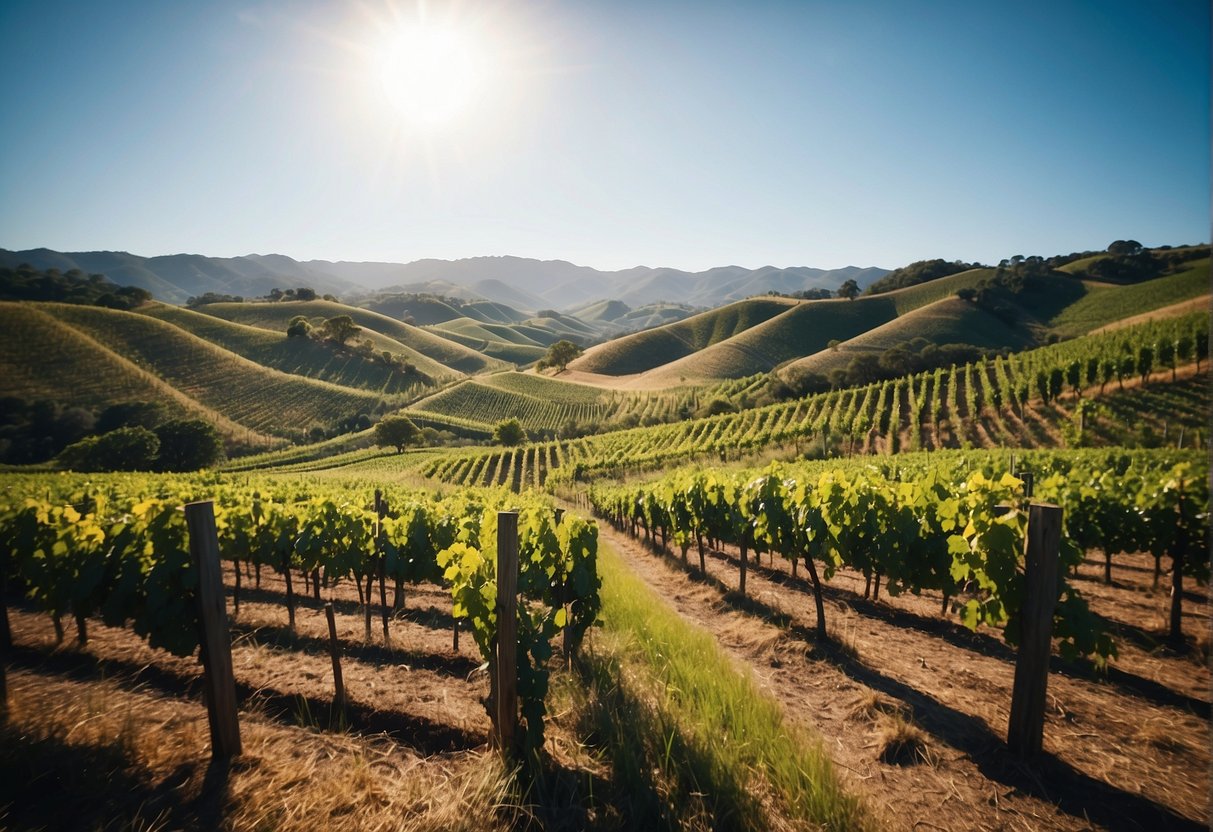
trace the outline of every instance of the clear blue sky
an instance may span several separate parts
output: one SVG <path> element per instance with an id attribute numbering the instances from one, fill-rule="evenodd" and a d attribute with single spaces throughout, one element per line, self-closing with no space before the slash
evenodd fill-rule
<path id="1" fill-rule="evenodd" d="M 6 116 L 0 136 L 0 247 L 72 250 L 116 249 L 146 255 L 192 252 L 218 256 L 276 252 L 302 259 L 395 260 L 513 254 L 615 269 L 641 264 L 700 269 L 716 265 L 898 266 L 925 257 L 993 261 L 1015 254 L 1052 254 L 1094 248 L 1128 236 L 1149 245 L 1208 241 L 1210 225 L 1210 23 L 1208 2 L 635 2 L 358 2 L 69 2 L 8 0 L 0 6 L 0 103 Z M 437 48 L 441 70 L 409 62 Z M 399 30 L 408 33 L 403 58 L 387 45 Z M 411 72 L 404 87 L 389 79 Z"/>

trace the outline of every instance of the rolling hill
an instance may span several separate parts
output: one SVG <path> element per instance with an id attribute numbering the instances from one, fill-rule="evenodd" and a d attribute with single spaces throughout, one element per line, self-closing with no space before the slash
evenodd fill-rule
<path id="1" fill-rule="evenodd" d="M 377 351 L 386 350 L 403 354 L 421 370 L 435 379 L 448 379 L 463 374 L 471 374 L 505 367 L 501 362 L 420 328 L 372 311 L 329 301 L 318 300 L 274 303 L 216 303 L 199 307 L 199 311 L 235 322 L 285 332 L 292 317 L 303 315 L 315 323 L 340 315 L 349 315 L 364 331 L 358 338 L 370 337 Z"/>
<path id="2" fill-rule="evenodd" d="M 239 424 L 265 434 L 286 436 L 312 425 L 328 426 L 361 413 L 371 413 L 383 407 L 384 398 L 377 394 L 281 372 L 253 362 L 171 324 L 146 315 L 90 307 L 40 303 L 40 310 L 101 344 L 114 353 L 143 368 L 182 393 Z"/>
<path id="3" fill-rule="evenodd" d="M 150 303 L 138 309 L 139 313 L 165 321 L 261 365 L 287 373 L 380 393 L 386 396 L 415 397 L 434 384 L 411 374 L 402 373 L 379 361 L 367 358 L 351 350 L 339 350 L 330 345 L 308 338 L 290 338 L 284 333 L 239 323 L 183 308 L 157 303 Z"/>
<path id="4" fill-rule="evenodd" d="M 778 298 L 759 298 L 739 302 L 700 314 L 675 323 L 623 337 L 591 349 L 569 366 L 582 372 L 616 376 L 638 374 L 688 356 L 725 340 L 799 305 L 797 301 Z"/>
<path id="5" fill-rule="evenodd" d="M 571 426 L 579 433 L 587 429 L 673 420 L 681 413 L 693 409 L 699 398 L 696 391 L 688 389 L 654 392 L 620 392 L 530 373 L 506 372 L 477 377 L 445 389 L 410 406 L 404 412 L 416 422 L 475 437 L 488 437 L 497 421 L 516 417 L 530 434 L 551 434 Z"/>
<path id="6" fill-rule="evenodd" d="M 1184 301 L 1208 292 L 1209 259 L 1189 264 L 1179 273 L 1132 285 L 1101 284 L 1056 273 L 1034 279 L 1018 294 L 1003 293 L 1001 316 L 956 298 L 958 290 L 979 288 L 995 276 L 995 269 L 979 268 L 878 295 L 865 295 L 851 301 L 837 299 L 805 301 L 752 299 L 723 307 L 671 324 L 622 337 L 592 348 L 570 366 L 582 380 L 609 386 L 654 389 L 677 384 L 703 384 L 770 371 L 786 365 L 828 370 L 855 351 L 882 349 L 920 337 L 936 343 L 967 343 L 982 347 L 1018 349 L 1042 342 L 1052 333 L 1064 337 L 1087 332 L 1120 317 Z M 839 341 L 839 352 L 829 353 L 830 341 Z"/>
<path id="7" fill-rule="evenodd" d="M 229 418 L 223 413 L 188 395 L 148 369 L 114 351 L 96 339 L 59 319 L 42 304 L 0 302 L 0 375 L 3 395 L 20 397 L 28 401 L 42 399 L 94 409 L 126 401 L 161 401 L 171 416 L 203 419 L 214 425 L 229 443 L 269 443 L 269 437 Z"/>

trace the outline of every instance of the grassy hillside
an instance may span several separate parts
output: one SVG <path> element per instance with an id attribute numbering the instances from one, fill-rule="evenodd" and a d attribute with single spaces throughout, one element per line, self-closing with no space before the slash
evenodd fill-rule
<path id="1" fill-rule="evenodd" d="M 317 323 L 334 316 L 349 315 L 365 332 L 358 337 L 370 336 L 377 350 L 385 349 L 403 354 L 424 372 L 437 379 L 501 368 L 500 363 L 469 348 L 376 312 L 327 301 L 256 303 L 223 303 L 204 306 L 199 311 L 237 322 L 284 332 L 291 318 L 302 314 Z"/>
<path id="2" fill-rule="evenodd" d="M 618 300 L 600 300 L 576 307 L 569 312 L 584 321 L 613 321 L 627 314 L 631 311 L 630 307 Z"/>
<path id="3" fill-rule="evenodd" d="M 523 322 L 526 326 L 546 330 L 561 338 L 571 338 L 571 340 L 583 342 L 597 338 L 600 333 L 588 324 L 568 315 L 557 314 L 547 316 L 530 318 Z"/>
<path id="4" fill-rule="evenodd" d="M 848 301 L 835 299 L 803 302 L 753 299 L 689 318 L 681 322 L 617 339 L 594 348 L 571 365 L 572 369 L 608 375 L 643 373 L 644 386 L 656 387 L 688 383 L 701 384 L 766 372 L 791 362 L 804 360 L 804 365 L 828 370 L 844 359 L 844 352 L 827 354 L 829 341 L 851 342 L 882 326 L 881 332 L 848 345 L 847 349 L 878 350 L 920 337 L 936 343 L 965 343 L 994 348 L 1021 348 L 1041 341 L 1050 327 L 1063 335 L 1077 334 L 1145 308 L 1155 308 L 1186 299 L 1208 289 L 1208 262 L 1201 267 L 1134 287 L 1095 286 L 1060 274 L 1037 278 L 1016 295 L 999 290 L 1014 323 L 1009 325 L 982 308 L 956 300 L 958 290 L 978 287 L 995 276 L 995 269 L 974 269 L 903 289 Z M 932 313 L 914 314 L 931 306 Z M 889 324 L 904 317 L 896 327 Z"/>
<path id="5" fill-rule="evenodd" d="M 365 307 L 373 311 L 402 321 L 407 317 L 411 317 L 417 326 L 431 325 L 458 318 L 463 315 L 459 310 L 435 297 L 412 295 L 386 295 L 364 303 Z"/>
<path id="6" fill-rule="evenodd" d="M 466 428 L 478 428 L 480 433 L 488 433 L 499 420 L 516 417 L 529 433 L 554 432 L 571 423 L 579 427 L 672 420 L 681 412 L 696 407 L 698 399 L 693 391 L 683 390 L 655 392 L 609 392 L 595 387 L 529 373 L 509 372 L 477 377 L 444 390 L 413 405 L 406 411 L 413 419 L 428 418 L 434 426 L 441 427 L 444 420 L 455 433 L 467 434 Z"/>
<path id="7" fill-rule="evenodd" d="M 853 301 L 837 300 L 804 302 L 769 320 L 684 358 L 671 362 L 648 374 L 649 379 L 667 384 L 686 382 L 702 383 L 768 371 L 788 361 L 826 349 L 830 340 L 846 340 L 887 322 L 896 316 L 896 302 L 889 293 Z"/>
<path id="8" fill-rule="evenodd" d="M 32 400 L 43 399 L 99 410 L 111 404 L 133 401 L 153 401 L 163 403 L 172 416 L 201 418 L 213 424 L 228 440 L 245 443 L 268 442 L 268 437 L 230 419 L 222 413 L 191 397 L 135 362 L 118 354 L 96 339 L 49 314 L 43 305 L 27 303 L 0 303 L 0 390 L 6 395 Z"/>
<path id="9" fill-rule="evenodd" d="M 297 376 L 266 368 L 164 321 L 144 315 L 97 308 L 40 303 L 39 308 L 147 370 L 195 400 L 241 424 L 269 434 L 287 436 L 313 425 L 330 425 L 357 414 L 374 412 L 384 402 L 380 395 Z"/>
<path id="10" fill-rule="evenodd" d="M 417 376 L 396 371 L 380 362 L 306 338 L 289 338 L 283 333 L 233 322 L 179 307 L 155 303 L 139 308 L 140 313 L 171 323 L 189 332 L 261 365 L 288 373 L 389 395 L 415 396 L 428 386 L 420 383 Z"/>
<path id="11" fill-rule="evenodd" d="M 1207 294 L 1210 289 L 1210 259 L 1206 258 L 1175 274 L 1136 284 L 1123 286 L 1107 284 L 1083 283 L 1086 291 L 1081 298 L 1058 313 L 1050 322 L 1057 332 L 1066 336 L 1083 334 L 1117 320 L 1164 307 Z"/>
<path id="12" fill-rule="evenodd" d="M 971 303 L 953 297 L 937 301 L 905 314 L 843 342 L 834 349 L 827 348 L 784 365 L 780 372 L 806 370 L 826 375 L 833 369 L 846 366 L 856 354 L 863 352 L 881 352 L 921 337 L 936 344 L 969 344 L 993 349 L 1008 348 L 1015 350 L 1030 348 L 1039 344 L 1032 328 L 1021 323 L 1010 324 L 986 310 Z"/>
<path id="13" fill-rule="evenodd" d="M 620 338 L 590 349 L 570 366 L 577 370 L 608 375 L 628 375 L 644 372 L 676 359 L 684 357 L 745 331 L 795 307 L 796 301 L 778 298 L 757 298 L 735 303 L 690 317 L 675 323 Z"/>
<path id="14" fill-rule="evenodd" d="M 465 317 L 452 320 L 437 325 L 432 329 L 443 332 L 453 332 L 469 338 L 490 341 L 498 341 L 509 344 L 536 347 L 543 346 L 539 342 L 531 339 L 508 325 L 480 322 Z"/>
<path id="15" fill-rule="evenodd" d="M 468 317 L 485 322 L 506 324 L 519 323 L 526 319 L 526 315 L 507 305 L 490 301 L 476 301 L 465 304 L 462 308 L 462 314 Z"/>
<path id="16" fill-rule="evenodd" d="M 515 365 L 526 365 L 538 360 L 546 353 L 546 348 L 535 342 L 519 343 L 500 339 L 491 331 L 485 327 L 490 325 L 481 324 L 466 318 L 460 318 L 431 328 L 432 333 L 474 350 L 494 360 Z"/>

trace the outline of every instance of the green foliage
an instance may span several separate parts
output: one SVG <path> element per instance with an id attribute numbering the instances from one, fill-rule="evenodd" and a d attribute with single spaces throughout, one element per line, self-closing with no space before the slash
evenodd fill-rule
<path id="1" fill-rule="evenodd" d="M 157 426 L 154 431 L 159 441 L 159 449 L 156 466 L 159 470 L 177 472 L 193 471 L 213 466 L 223 459 L 223 442 L 217 430 L 208 422 L 198 419 L 179 419 L 169 421 Z"/>
<path id="2" fill-rule="evenodd" d="M 520 422 L 515 417 L 498 422 L 495 426 L 493 433 L 493 442 L 508 446 L 517 446 L 526 441 L 527 435 Z"/>
<path id="3" fill-rule="evenodd" d="M 345 486 L 243 480 L 238 486 L 209 477 L 119 476 L 88 478 L 57 476 L 24 477 L 19 488 L 7 488 L 0 503 L 0 549 L 13 555 L 5 564 L 12 586 L 20 586 L 30 601 L 55 617 L 71 611 L 86 615 L 101 614 L 113 627 L 129 623 L 152 644 L 183 656 L 197 648 L 196 582 L 181 505 L 205 495 L 213 499 L 222 554 L 226 559 L 270 565 L 274 569 L 324 570 L 331 580 L 364 580 L 382 568 L 386 577 L 411 582 L 447 580 L 452 589 L 454 617 L 467 619 L 486 662 L 495 663 L 496 617 L 495 537 L 497 512 L 521 499 L 503 492 L 463 492 L 437 499 L 423 492 L 401 492 L 385 496 L 382 515 L 363 503 L 351 502 Z M 575 650 L 599 612 L 596 525 L 569 514 L 558 520 L 549 502 L 529 494 L 522 501 L 519 529 L 519 690 L 529 749 L 541 749 L 552 639 L 567 628 L 571 648 Z M 25 492 L 48 495 L 43 500 L 18 497 Z"/>
<path id="4" fill-rule="evenodd" d="M 297 315 L 289 321 L 286 332 L 287 336 L 292 338 L 309 336 L 312 330 L 312 326 L 306 317 L 302 315 Z"/>
<path id="5" fill-rule="evenodd" d="M 562 372 L 570 362 L 582 354 L 582 348 L 570 341 L 561 339 L 549 347 L 544 360 L 548 366 L 556 367 L 558 372 Z"/>
<path id="6" fill-rule="evenodd" d="M 374 429 L 375 441 L 377 445 L 395 447 L 398 453 L 402 453 L 405 447 L 421 440 L 421 431 L 414 422 L 405 416 L 395 415 L 386 417 L 378 422 Z"/>
<path id="7" fill-rule="evenodd" d="M 143 427 L 122 427 L 100 436 L 88 437 L 64 449 L 58 456 L 59 464 L 66 468 L 79 471 L 149 471 L 155 469 L 160 443 L 157 434 Z"/>
<path id="8" fill-rule="evenodd" d="M 27 264 L 21 264 L 14 268 L 0 267 L 0 300 L 47 301 L 98 306 L 126 310 L 133 309 L 151 300 L 151 293 L 143 288 L 131 286 L 117 286 L 101 274 L 86 275 L 78 269 L 72 269 L 64 273 L 54 268 L 43 271 L 35 269 Z"/>
<path id="9" fill-rule="evenodd" d="M 894 459 L 882 466 L 862 465 L 788 468 L 775 464 L 757 473 L 714 469 L 676 472 L 653 483 L 591 489 L 591 500 L 599 512 L 621 527 L 637 522 L 664 541 L 667 530 L 676 542 L 700 535 L 737 543 L 749 542 L 811 566 L 810 557 L 822 564 L 825 581 L 839 565 L 886 577 L 889 594 L 934 590 L 954 599 L 953 609 L 966 627 L 997 626 L 1010 644 L 1016 643 L 1023 596 L 1022 562 L 1026 529 L 1022 480 L 1005 470 L 1005 455 L 984 454 L 938 459 L 938 455 Z M 1191 555 L 1207 548 L 1207 459 L 1179 453 L 1132 456 L 1084 453 L 1030 456 L 1039 476 L 1036 497 L 1062 506 L 1066 523 L 1061 550 L 1059 602 L 1053 626 L 1064 656 L 1090 656 L 1100 663 L 1116 653 L 1111 639 L 1067 576 L 1091 547 L 1173 554 L 1180 545 Z M 1180 558 L 1185 573 L 1204 583 L 1209 579 L 1207 557 Z"/>
<path id="10" fill-rule="evenodd" d="M 847 279 L 836 291 L 838 297 L 853 300 L 860 294 L 860 289 L 857 282 L 853 279 Z"/>
<path id="11" fill-rule="evenodd" d="M 333 341 L 339 345 L 344 345 L 351 338 L 361 331 L 361 327 L 357 326 L 349 315 L 338 315 L 325 320 L 321 330 L 323 337 Z"/>

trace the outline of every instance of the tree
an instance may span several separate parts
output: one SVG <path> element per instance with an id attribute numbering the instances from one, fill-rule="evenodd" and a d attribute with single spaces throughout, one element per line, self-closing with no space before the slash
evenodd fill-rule
<path id="1" fill-rule="evenodd" d="M 527 440 L 527 434 L 517 418 L 511 418 L 497 423 L 493 432 L 493 442 L 507 446 L 518 446 Z"/>
<path id="2" fill-rule="evenodd" d="M 69 469 L 88 472 L 101 471 L 152 471 L 159 449 L 159 440 L 156 434 L 142 426 L 119 428 L 101 436 L 88 437 L 64 449 L 58 457 L 60 464 Z"/>
<path id="3" fill-rule="evenodd" d="M 837 293 L 838 297 L 852 300 L 860 294 L 860 288 L 854 279 L 848 279 L 838 288 Z"/>
<path id="4" fill-rule="evenodd" d="M 122 427 L 137 427 L 153 428 L 165 420 L 165 406 L 158 402 L 145 402 L 133 401 L 114 404 L 102 411 L 96 421 L 94 429 L 97 434 L 104 434 Z"/>
<path id="5" fill-rule="evenodd" d="M 1142 244 L 1135 240 L 1117 240 L 1107 246 L 1107 250 L 1110 254 L 1117 255 L 1124 255 L 1133 256 L 1141 253 L 1143 249 Z"/>
<path id="6" fill-rule="evenodd" d="M 287 333 L 287 337 L 307 337 L 311 332 L 312 326 L 305 316 L 301 315 L 292 317 L 288 324 Z"/>
<path id="7" fill-rule="evenodd" d="M 344 346 L 348 340 L 361 331 L 361 328 L 356 325 L 349 315 L 341 315 L 326 319 L 323 325 L 322 330 L 324 337 Z"/>
<path id="8" fill-rule="evenodd" d="M 375 425 L 374 434 L 376 444 L 380 446 L 388 446 L 395 447 L 398 453 L 402 453 L 406 446 L 416 443 L 421 439 L 422 433 L 415 423 L 407 417 L 399 415 L 385 417 Z"/>
<path id="9" fill-rule="evenodd" d="M 223 442 L 215 427 L 202 419 L 179 419 L 166 422 L 156 427 L 154 432 L 159 440 L 158 468 L 165 471 L 194 471 L 212 466 L 223 458 Z"/>
<path id="10" fill-rule="evenodd" d="M 316 291 L 310 288 L 302 287 L 295 290 L 295 298 L 299 301 L 314 301 L 316 298 Z"/>
<path id="11" fill-rule="evenodd" d="M 570 341 L 562 339 L 552 344 L 543 360 L 546 365 L 556 367 L 558 373 L 564 371 L 568 363 L 582 354 L 582 348 Z"/>

